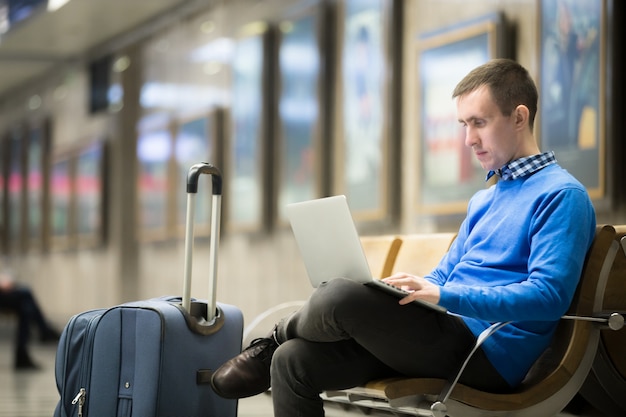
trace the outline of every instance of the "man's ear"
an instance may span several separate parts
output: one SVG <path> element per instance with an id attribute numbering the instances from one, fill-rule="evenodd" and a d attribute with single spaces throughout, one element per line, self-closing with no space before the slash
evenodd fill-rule
<path id="1" fill-rule="evenodd" d="M 529 109 L 524 105 L 519 105 L 514 109 L 515 124 L 518 129 L 521 128 L 528 126 L 529 122 Z"/>

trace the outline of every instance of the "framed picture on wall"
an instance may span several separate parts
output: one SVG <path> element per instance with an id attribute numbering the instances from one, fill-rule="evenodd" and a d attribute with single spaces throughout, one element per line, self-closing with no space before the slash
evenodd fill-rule
<path id="1" fill-rule="evenodd" d="M 26 160 L 25 131 L 22 125 L 18 125 L 11 129 L 9 139 L 9 151 L 7 187 L 8 215 L 8 223 L 5 228 L 5 232 L 8 240 L 10 252 L 16 253 L 24 251 L 25 245 L 25 229 L 27 218 L 25 212 L 26 173 L 25 164 Z"/>
<path id="2" fill-rule="evenodd" d="M 322 187 L 324 164 L 322 154 L 321 125 L 323 117 L 322 111 L 321 82 L 323 75 L 320 39 L 320 10 L 319 5 L 284 21 L 279 24 L 278 75 L 278 95 L 277 159 L 279 166 L 277 193 L 277 216 L 280 223 L 286 222 L 285 208 L 287 204 L 321 197 L 323 192 Z"/>
<path id="3" fill-rule="evenodd" d="M 230 111 L 230 138 L 228 150 L 227 173 L 226 181 L 228 190 L 225 195 L 226 216 L 228 228 L 243 231 L 257 231 L 264 227 L 267 216 L 268 189 L 267 185 L 267 153 L 269 140 L 268 123 L 272 115 L 272 106 L 269 100 L 269 95 L 272 90 L 270 62 L 267 52 L 271 34 L 268 24 L 261 22 L 247 24 L 241 31 L 243 35 L 237 40 L 232 63 L 232 103 Z"/>
<path id="4" fill-rule="evenodd" d="M 356 220 L 380 220 L 388 214 L 389 194 L 389 168 L 390 142 L 388 132 L 390 85 L 390 68 L 389 47 L 393 0 L 345 0 L 339 3 L 339 36 L 340 40 L 338 96 L 337 150 L 335 164 L 335 194 L 345 194 Z"/>
<path id="5" fill-rule="evenodd" d="M 105 226 L 106 204 L 105 200 L 106 180 L 106 165 L 107 159 L 106 144 L 105 140 L 99 140 L 80 148 L 76 154 L 76 167 L 75 182 L 76 206 L 75 227 L 78 243 L 81 248 L 98 246 L 103 243 L 105 236 Z"/>
<path id="6" fill-rule="evenodd" d="M 162 123 L 147 123 L 140 127 L 137 143 L 138 173 L 137 181 L 138 193 L 138 228 L 139 238 L 144 241 L 161 240 L 171 237 L 171 212 L 170 205 L 172 200 L 171 165 L 173 150 L 173 141 L 171 128 L 167 120 Z"/>
<path id="7" fill-rule="evenodd" d="M 473 156 L 471 151 L 464 143 L 464 130 L 457 120 L 455 104 L 451 97 L 456 85 L 469 71 L 491 59 L 504 56 L 504 23 L 501 14 L 491 14 L 439 30 L 421 35 L 417 43 L 420 135 L 419 158 L 419 187 L 417 204 L 419 212 L 437 214 L 455 214 L 464 212 L 469 199 L 479 189 L 485 187 L 485 173 Z"/>
<path id="8" fill-rule="evenodd" d="M 50 176 L 50 209 L 49 213 L 50 217 L 50 241 L 52 249 L 57 250 L 69 249 L 75 246 L 75 240 L 74 236 L 75 230 L 72 220 L 75 214 L 75 174 L 76 161 L 73 153 L 66 152 L 55 156 L 52 162 Z"/>
<path id="9" fill-rule="evenodd" d="M 554 150 L 559 164 L 577 178 L 586 187 L 592 199 L 605 198 L 605 149 L 606 143 L 605 125 L 606 119 L 605 98 L 606 84 L 607 0 L 563 0 L 559 1 L 541 0 L 539 10 L 540 69 L 539 84 L 540 95 L 539 134 L 542 150 Z"/>
<path id="10" fill-rule="evenodd" d="M 45 199 L 47 198 L 47 170 L 49 166 L 49 139 L 47 121 L 42 121 L 31 126 L 27 133 L 28 137 L 27 159 L 26 163 L 27 169 L 26 177 L 27 211 L 27 228 L 28 246 L 30 250 L 37 249 L 42 249 L 44 245 L 44 231 L 46 226 L 44 212 Z"/>

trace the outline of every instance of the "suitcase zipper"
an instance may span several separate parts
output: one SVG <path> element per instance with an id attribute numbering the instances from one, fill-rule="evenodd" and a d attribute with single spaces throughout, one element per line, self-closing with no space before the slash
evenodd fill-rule
<path id="1" fill-rule="evenodd" d="M 82 417 L 83 415 L 83 408 L 85 400 L 86 394 L 86 392 L 85 388 L 80 388 L 79 392 L 76 396 L 72 401 L 72 405 L 74 405 L 78 403 L 78 417 Z"/>
<path id="2" fill-rule="evenodd" d="M 72 402 L 72 406 L 78 404 L 78 413 L 77 417 L 83 417 L 87 392 L 85 387 L 88 385 L 91 375 L 92 359 L 92 348 L 96 332 L 91 329 L 97 324 L 104 313 L 101 314 L 91 317 L 86 327 L 86 338 L 82 353 L 82 358 L 81 362 L 83 365 L 81 368 L 79 376 L 79 385 L 81 387 L 78 393 Z"/>

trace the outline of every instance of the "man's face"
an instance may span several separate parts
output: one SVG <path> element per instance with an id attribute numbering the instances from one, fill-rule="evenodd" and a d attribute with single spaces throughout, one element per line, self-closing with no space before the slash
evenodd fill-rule
<path id="1" fill-rule="evenodd" d="M 498 169 L 513 159 L 516 159 L 521 143 L 515 128 L 515 111 L 509 116 L 504 116 L 494 101 L 488 87 L 483 86 L 467 94 L 457 98 L 457 113 L 458 119 L 465 129 L 465 145 L 472 148 L 477 159 L 485 170 L 493 170 Z"/>

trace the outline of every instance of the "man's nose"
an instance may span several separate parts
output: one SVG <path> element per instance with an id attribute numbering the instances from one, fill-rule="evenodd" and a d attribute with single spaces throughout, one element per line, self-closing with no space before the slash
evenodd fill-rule
<path id="1" fill-rule="evenodd" d="M 468 147 L 472 147 L 477 144 L 478 144 L 479 140 L 475 130 L 468 126 L 465 129 L 465 145 Z"/>

